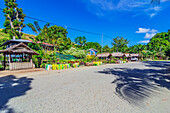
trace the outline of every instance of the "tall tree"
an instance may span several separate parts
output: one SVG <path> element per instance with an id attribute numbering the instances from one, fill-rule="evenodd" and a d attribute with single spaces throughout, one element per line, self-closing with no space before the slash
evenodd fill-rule
<path id="1" fill-rule="evenodd" d="M 4 22 L 5 32 L 8 32 L 13 39 L 17 38 L 16 37 L 16 36 L 20 39 L 21 39 L 22 33 L 22 31 L 25 26 L 24 22 L 23 24 L 24 20 L 25 16 L 26 16 L 23 12 L 22 8 L 18 8 L 18 3 L 17 5 L 16 0 L 4 0 L 5 2 L 5 6 L 7 7 L 3 9 L 4 14 L 5 13 L 4 17 L 5 15 L 5 24 Z"/>
<path id="2" fill-rule="evenodd" d="M 116 48 L 116 52 L 126 52 L 128 48 L 127 44 L 129 43 L 129 40 L 122 38 L 124 37 L 119 37 L 119 36 L 115 38 L 114 38 L 112 43 L 110 44 L 114 45 L 112 46 Z"/>
<path id="3" fill-rule="evenodd" d="M 87 49 L 85 50 L 93 48 L 94 49 L 98 50 L 99 53 L 101 50 L 101 45 L 97 42 L 87 42 L 85 45 L 84 49 Z"/>
<path id="4" fill-rule="evenodd" d="M 86 40 L 85 36 L 81 37 L 82 36 L 75 38 L 75 43 L 80 45 L 81 48 L 85 43 L 86 45 L 87 38 Z"/>
<path id="5" fill-rule="evenodd" d="M 111 52 L 111 50 L 109 46 L 107 45 L 106 44 L 103 48 L 103 52 Z"/>
<path id="6" fill-rule="evenodd" d="M 158 54 L 158 56 L 164 57 L 165 55 L 166 50 L 167 50 L 170 45 L 170 32 L 164 32 L 162 33 L 157 33 L 154 37 L 153 36 L 151 40 L 150 38 L 150 41 L 147 45 L 149 51 L 154 51 L 155 50 Z"/>

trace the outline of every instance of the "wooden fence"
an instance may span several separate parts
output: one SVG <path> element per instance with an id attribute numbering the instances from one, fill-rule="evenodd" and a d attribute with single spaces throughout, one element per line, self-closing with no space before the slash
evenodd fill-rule
<path id="1" fill-rule="evenodd" d="M 33 63 L 31 62 L 17 62 L 19 63 L 16 62 L 14 63 L 10 63 L 9 66 L 9 70 L 13 70 L 26 69 L 32 69 L 33 67 Z"/>

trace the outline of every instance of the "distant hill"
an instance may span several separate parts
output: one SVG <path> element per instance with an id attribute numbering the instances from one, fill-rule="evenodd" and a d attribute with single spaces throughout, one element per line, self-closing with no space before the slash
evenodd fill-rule
<path id="1" fill-rule="evenodd" d="M 1 31 L 4 30 L 0 28 L 0 39 L 4 39 L 5 38 L 9 40 L 10 39 L 10 35 Z M 22 39 L 30 40 L 29 36 L 30 37 L 35 38 L 37 36 L 33 35 L 32 35 L 24 33 L 22 37 Z"/>

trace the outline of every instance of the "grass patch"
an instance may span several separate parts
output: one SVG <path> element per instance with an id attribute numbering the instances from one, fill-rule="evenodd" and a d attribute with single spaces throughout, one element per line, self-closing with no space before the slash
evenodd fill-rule
<path id="1" fill-rule="evenodd" d="M 2 31 L 1 29 L 0 34 L 0 39 L 5 39 L 3 38 L 10 39 L 10 35 L 3 32 Z"/>

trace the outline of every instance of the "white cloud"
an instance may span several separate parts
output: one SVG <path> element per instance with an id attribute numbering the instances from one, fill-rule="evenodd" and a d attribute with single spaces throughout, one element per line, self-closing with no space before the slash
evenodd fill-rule
<path id="1" fill-rule="evenodd" d="M 89 2 L 100 7 L 101 9 L 106 10 L 113 10 L 114 8 L 113 2 L 112 1 L 100 0 L 90 0 Z"/>
<path id="2" fill-rule="evenodd" d="M 149 4 L 148 0 L 82 0 L 85 2 L 89 4 L 90 6 L 91 4 L 93 8 L 94 5 L 95 9 L 99 10 L 103 9 L 101 10 L 120 10 L 118 11 L 123 10 L 129 11 L 133 9 L 133 8 L 142 7 L 147 4 Z"/>
<path id="3" fill-rule="evenodd" d="M 170 1 L 170 0 L 161 0 L 161 2 L 165 2 Z"/>
<path id="4" fill-rule="evenodd" d="M 124 11 L 129 12 L 134 11 L 138 13 L 138 14 L 142 12 L 143 13 L 145 9 L 149 7 L 150 1 L 146 0 L 80 0 L 83 1 L 85 3 L 86 3 L 88 10 L 92 13 L 100 17 L 101 15 L 97 13 L 99 12 L 104 14 L 104 16 L 112 15 L 113 16 L 112 14 L 115 14 L 114 11 Z"/>
<path id="5" fill-rule="evenodd" d="M 142 41 L 137 42 L 140 43 L 145 43 L 145 44 L 150 42 L 150 40 L 144 40 Z"/>
<path id="6" fill-rule="evenodd" d="M 146 33 L 145 37 L 143 38 L 148 39 L 150 39 L 157 34 L 155 33 Z"/>
<path id="7" fill-rule="evenodd" d="M 139 28 L 139 31 L 136 31 L 136 33 L 146 33 L 150 31 L 150 29 L 143 28 Z"/>
<path id="8" fill-rule="evenodd" d="M 145 35 L 144 39 L 150 39 L 158 33 L 158 30 L 147 28 L 149 29 L 145 28 L 139 28 L 139 31 L 136 31 L 136 33 L 145 33 Z M 137 42 L 139 43 L 148 43 L 150 41 L 148 40 L 143 40 L 141 41 Z"/>
<path id="9" fill-rule="evenodd" d="M 159 31 L 157 30 L 153 29 L 149 31 L 152 33 L 157 33 Z"/>
<path id="10" fill-rule="evenodd" d="M 138 32 L 137 30 L 136 33 L 157 33 L 158 31 L 158 30 L 147 28 L 149 29 L 145 28 L 138 28 Z"/>
<path id="11" fill-rule="evenodd" d="M 137 14 L 138 15 L 147 15 L 151 18 L 158 14 L 162 9 L 163 11 L 163 9 L 160 5 L 156 6 L 153 7 L 151 4 L 150 0 L 80 0 L 83 2 L 87 5 L 88 10 L 92 13 L 100 17 L 101 15 L 97 12 L 103 13 L 105 17 L 109 15 L 109 16 L 115 14 L 115 10 L 116 11 L 133 12 L 133 14 L 132 16 Z M 165 2 L 170 1 L 170 0 L 161 0 L 161 2 Z"/>
<path id="12" fill-rule="evenodd" d="M 151 18 L 155 16 L 157 13 L 152 13 L 148 15 L 151 17 Z"/>
<path id="13" fill-rule="evenodd" d="M 158 14 L 158 12 L 162 10 L 162 7 L 158 6 L 154 7 L 151 7 L 147 9 L 145 9 L 146 14 L 148 14 L 151 18 Z"/>

